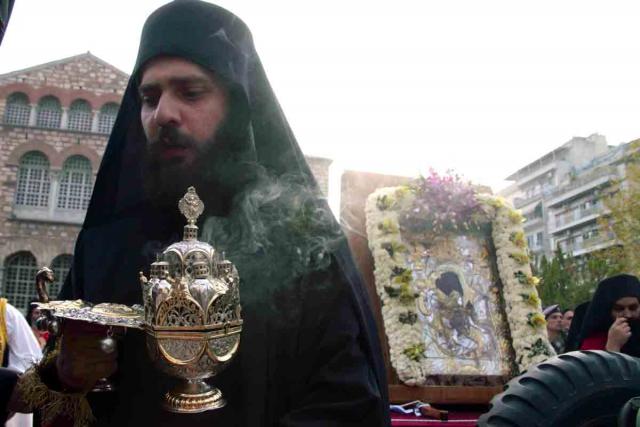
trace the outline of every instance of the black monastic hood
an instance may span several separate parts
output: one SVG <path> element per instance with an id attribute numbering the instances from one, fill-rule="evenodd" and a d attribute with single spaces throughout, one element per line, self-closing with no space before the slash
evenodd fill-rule
<path id="1" fill-rule="evenodd" d="M 239 113 L 246 122 L 242 124 L 235 123 L 235 127 L 244 127 L 244 158 L 248 161 L 255 161 L 277 177 L 290 172 L 305 180 L 309 186 L 316 186 L 313 177 L 288 123 L 272 90 L 253 44 L 251 33 L 243 21 L 223 8 L 200 1 L 178 0 L 159 8 L 148 19 L 143 29 L 138 57 L 100 167 L 84 226 L 88 227 L 107 221 L 144 201 L 140 166 L 144 150 L 144 136 L 139 118 L 140 104 L 138 92 L 140 73 L 147 62 L 154 57 L 165 55 L 183 57 L 221 76 L 231 87 L 232 97 L 235 102 L 234 111 Z"/>
<path id="2" fill-rule="evenodd" d="M 599 283 L 585 314 L 578 340 L 580 342 L 596 333 L 600 333 L 607 332 L 613 322 L 611 315 L 611 311 L 615 302 L 621 298 L 626 297 L 636 297 L 640 302 L 640 282 L 637 277 L 627 274 L 620 274 L 604 279 Z M 631 324 L 632 334 L 634 335 L 623 349 L 623 352 L 637 356 L 640 356 L 640 339 L 637 335 L 640 331 L 637 324 Z"/>

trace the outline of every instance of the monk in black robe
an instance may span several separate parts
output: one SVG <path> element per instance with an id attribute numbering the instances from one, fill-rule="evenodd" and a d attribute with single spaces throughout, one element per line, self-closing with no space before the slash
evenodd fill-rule
<path id="1" fill-rule="evenodd" d="M 621 352 L 636 357 L 640 357 L 640 280 L 635 276 L 627 274 L 619 274 L 605 279 L 599 283 L 592 299 L 589 303 L 580 326 L 580 332 L 576 339 L 579 350 L 603 350 Z"/>
<path id="2" fill-rule="evenodd" d="M 172 414 L 161 409 L 162 394 L 173 381 L 156 370 L 147 355 L 144 333 L 129 330 L 118 345 L 115 392 L 88 395 L 99 425 L 282 426 L 376 426 L 389 424 L 386 380 L 375 326 L 365 291 L 343 235 L 320 192 L 266 78 L 246 25 L 228 11 L 202 1 L 182 0 L 165 5 L 150 16 L 144 27 L 138 57 L 100 168 L 88 212 L 75 248 L 74 263 L 59 299 L 83 299 L 91 302 L 142 303 L 137 271 L 146 271 L 162 248 L 179 239 L 184 220 L 180 218 L 175 205 L 188 186 L 194 186 L 207 207 L 198 224 L 202 233 L 199 239 L 210 243 L 238 267 L 244 324 L 239 352 L 229 367 L 212 380 L 228 400 L 225 408 L 196 415 Z M 84 349 L 64 342 L 57 373 L 65 388 L 73 388 L 73 374 L 79 385 L 100 373 L 78 360 Z"/>

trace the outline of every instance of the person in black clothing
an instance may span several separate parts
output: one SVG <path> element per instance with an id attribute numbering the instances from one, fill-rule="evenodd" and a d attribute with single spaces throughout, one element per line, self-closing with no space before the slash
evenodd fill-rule
<path id="1" fill-rule="evenodd" d="M 568 333 L 569 330 L 574 317 L 575 313 L 573 309 L 565 309 L 563 312 L 562 327 L 565 334 Z"/>
<path id="2" fill-rule="evenodd" d="M 573 318 L 567 335 L 566 346 L 566 352 L 578 350 L 581 341 L 580 334 L 585 314 L 587 312 L 590 301 L 579 304 L 575 309 Z"/>
<path id="3" fill-rule="evenodd" d="M 579 335 L 577 339 L 578 348 L 582 350 L 603 350 L 621 352 L 636 357 L 640 357 L 640 280 L 635 276 L 627 274 L 620 274 L 603 279 L 598 285 L 582 321 Z"/>
<path id="4" fill-rule="evenodd" d="M 161 409 L 161 393 L 172 380 L 155 370 L 147 355 L 143 333 L 129 331 L 111 356 L 98 351 L 100 334 L 65 321 L 61 350 L 51 368 L 62 389 L 73 391 L 90 389 L 96 379 L 116 372 L 118 390 L 88 397 L 98 425 L 337 426 L 389 426 L 386 378 L 375 326 L 366 293 L 343 234 L 321 194 L 267 80 L 246 25 L 239 18 L 219 7 L 196 0 L 177 0 L 151 14 L 144 27 L 137 61 L 101 164 L 88 212 L 76 245 L 74 263 L 59 298 L 128 304 L 142 303 L 137 271 L 145 271 L 160 250 L 178 239 L 183 224 L 175 205 L 188 186 L 194 186 L 207 207 L 199 221 L 200 239 L 209 242 L 238 267 L 244 324 L 239 353 L 227 369 L 213 379 L 229 403 L 222 409 L 195 415 L 169 414 Z"/>

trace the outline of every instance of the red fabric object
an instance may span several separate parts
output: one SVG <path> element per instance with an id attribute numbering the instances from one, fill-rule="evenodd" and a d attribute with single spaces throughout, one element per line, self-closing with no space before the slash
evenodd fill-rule
<path id="1" fill-rule="evenodd" d="M 46 344 L 48 341 L 50 334 L 48 331 L 44 331 L 34 330 L 35 334 L 38 339 L 42 338 Z"/>
<path id="2" fill-rule="evenodd" d="M 580 350 L 605 350 L 608 337 L 608 332 L 597 332 L 584 339 L 580 347 Z"/>
<path id="3" fill-rule="evenodd" d="M 444 421 L 436 420 L 424 417 L 417 417 L 413 415 L 396 414 L 394 413 L 391 414 L 392 427 L 411 427 L 415 426 L 426 427 L 473 427 L 477 425 L 477 421 L 482 413 L 465 411 L 455 412 L 449 411 L 448 421 Z"/>

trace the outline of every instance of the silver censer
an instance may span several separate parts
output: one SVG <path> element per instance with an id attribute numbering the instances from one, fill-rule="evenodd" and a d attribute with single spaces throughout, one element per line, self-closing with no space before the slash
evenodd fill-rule
<path id="1" fill-rule="evenodd" d="M 204 205 L 197 195 L 194 188 L 190 187 L 178 204 L 180 211 L 188 220 L 184 228 L 184 240 L 171 245 L 164 250 L 157 261 L 151 264 L 149 279 L 140 273 L 144 307 L 144 320 L 142 324 L 147 336 L 146 340 L 148 352 L 153 362 L 161 371 L 180 380 L 178 385 L 164 395 L 164 405 L 167 410 L 179 413 L 196 413 L 223 407 L 226 402 L 219 390 L 207 384 L 204 380 L 216 375 L 228 365 L 238 350 L 242 328 L 241 310 L 239 298 L 239 277 L 235 266 L 218 253 L 211 245 L 197 240 L 199 228 L 194 224 L 204 209 Z"/>
<path id="2" fill-rule="evenodd" d="M 204 210 L 204 205 L 191 186 L 177 205 L 188 221 L 184 229 L 184 240 L 170 245 L 150 267 L 149 279 L 140 273 L 144 307 L 109 303 L 94 304 L 80 300 L 63 300 L 51 301 L 45 287 L 55 281 L 52 270 L 44 266 L 36 275 L 36 287 L 40 301 L 34 304 L 43 312 L 37 323 L 41 329 L 47 330 L 56 336 L 60 333 L 60 321 L 67 319 L 105 325 L 105 338 L 100 342 L 104 352 L 113 352 L 116 345 L 114 338 L 129 328 L 145 330 L 148 353 L 155 365 L 165 373 L 180 380 L 177 386 L 164 395 L 164 407 L 170 411 L 180 413 L 198 413 L 223 407 L 226 403 L 219 390 L 207 384 L 204 380 L 214 376 L 228 365 L 238 350 L 242 328 L 241 309 L 239 299 L 239 277 L 235 266 L 208 244 L 197 240 L 198 227 L 194 224 Z M 110 391 L 115 387 L 106 379 L 102 379 L 93 391 Z"/>

